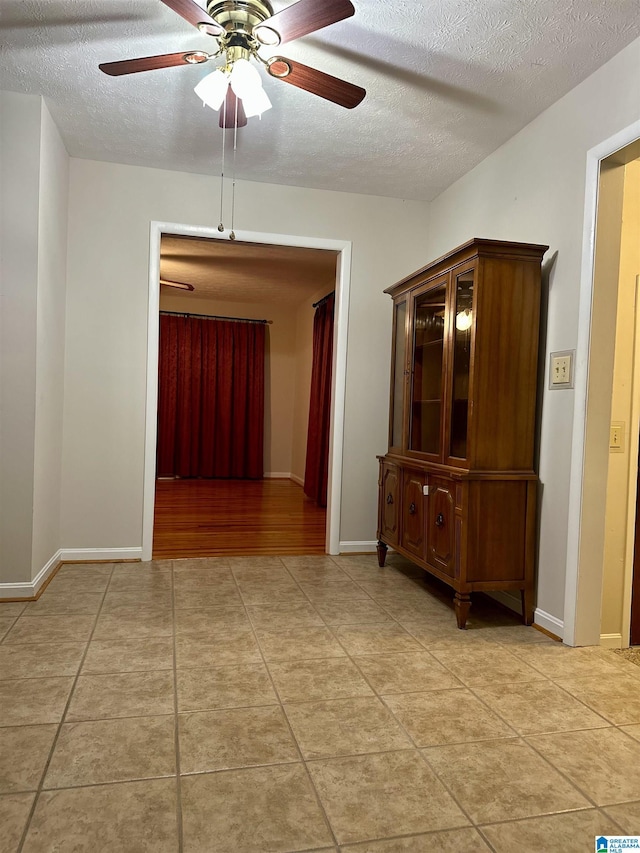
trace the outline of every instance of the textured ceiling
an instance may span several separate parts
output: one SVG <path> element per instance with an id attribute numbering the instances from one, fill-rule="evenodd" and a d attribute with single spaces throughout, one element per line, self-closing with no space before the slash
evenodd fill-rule
<path id="1" fill-rule="evenodd" d="M 329 293 L 335 283 L 337 251 L 255 244 L 169 235 L 163 235 L 161 239 L 160 278 L 192 284 L 195 289 L 192 293 L 168 288 L 166 293 L 178 293 L 199 298 L 251 303 L 297 304 L 324 288 Z"/>
<path id="2" fill-rule="evenodd" d="M 281 53 L 367 88 L 364 103 L 351 112 L 268 77 L 264 82 L 274 108 L 241 130 L 237 158 L 237 177 L 258 181 L 415 199 L 431 199 L 640 34 L 640 0 L 354 0 L 356 16 L 280 48 Z M 192 88 L 213 66 L 172 68 L 112 79 L 99 72 L 98 63 L 171 52 L 213 48 L 214 40 L 201 34 L 157 0 L 0 0 L 0 87 L 10 90 L 44 95 L 72 156 L 218 175 L 222 132 L 217 128 L 217 114 L 202 107 Z M 273 0 L 275 12 L 289 5 L 288 0 Z"/>

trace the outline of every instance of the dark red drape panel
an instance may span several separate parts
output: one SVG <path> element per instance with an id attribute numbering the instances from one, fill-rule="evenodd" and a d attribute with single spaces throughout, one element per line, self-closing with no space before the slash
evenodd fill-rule
<path id="1" fill-rule="evenodd" d="M 321 506 L 327 506 L 329 438 L 331 411 L 331 396 L 334 308 L 335 298 L 332 294 L 318 306 L 314 317 L 313 338 L 313 353 L 308 431 L 304 488 L 305 494 L 314 500 Z"/>
<path id="2" fill-rule="evenodd" d="M 157 476 L 255 479 L 263 477 L 265 325 L 260 324 L 167 315 L 160 314 L 158 413 Z"/>

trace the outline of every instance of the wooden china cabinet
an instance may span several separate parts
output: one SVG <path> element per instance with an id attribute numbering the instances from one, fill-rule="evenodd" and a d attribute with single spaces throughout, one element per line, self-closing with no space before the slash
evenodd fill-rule
<path id="1" fill-rule="evenodd" d="M 548 246 L 474 239 L 387 289 L 393 300 L 393 337 L 389 450 L 379 461 L 378 560 L 382 567 L 389 546 L 454 588 L 457 627 L 465 628 L 473 591 L 520 590 L 525 624 L 533 622 L 537 474 L 533 471 L 542 257 Z"/>

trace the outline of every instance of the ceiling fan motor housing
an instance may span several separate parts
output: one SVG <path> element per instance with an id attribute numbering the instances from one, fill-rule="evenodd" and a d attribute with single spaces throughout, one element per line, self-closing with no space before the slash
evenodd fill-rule
<path id="1" fill-rule="evenodd" d="M 208 14 L 219 24 L 224 28 L 227 34 L 243 35 L 253 38 L 253 29 L 257 26 L 273 16 L 273 10 L 270 3 L 263 0 L 209 0 L 207 7 Z"/>

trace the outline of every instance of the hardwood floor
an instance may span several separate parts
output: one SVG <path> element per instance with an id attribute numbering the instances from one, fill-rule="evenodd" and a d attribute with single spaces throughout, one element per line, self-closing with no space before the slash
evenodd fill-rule
<path id="1" fill-rule="evenodd" d="M 302 488 L 289 480 L 267 480 L 257 481 L 219 480 L 157 480 L 156 487 L 153 553 L 155 559 L 228 555 L 325 554 L 326 511 L 305 497 Z"/>

